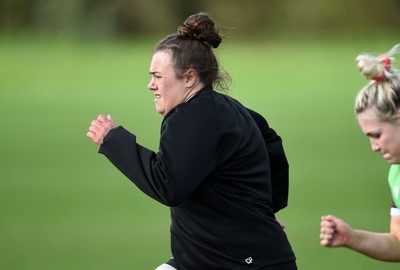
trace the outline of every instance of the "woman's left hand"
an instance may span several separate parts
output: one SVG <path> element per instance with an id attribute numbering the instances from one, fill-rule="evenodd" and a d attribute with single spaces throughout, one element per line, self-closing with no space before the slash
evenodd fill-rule
<path id="1" fill-rule="evenodd" d="M 285 230 L 286 225 L 282 222 L 276 218 L 276 220 L 283 230 L 284 228 Z"/>

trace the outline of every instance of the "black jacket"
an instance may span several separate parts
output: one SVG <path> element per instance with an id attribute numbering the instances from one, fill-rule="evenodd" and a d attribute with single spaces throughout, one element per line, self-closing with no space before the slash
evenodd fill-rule
<path id="1" fill-rule="evenodd" d="M 271 174 L 272 196 L 272 203 L 271 207 L 275 213 L 282 209 L 286 207 L 288 202 L 289 176 L 289 166 L 284 150 L 281 137 L 270 127 L 264 117 L 257 113 L 249 109 L 248 110 L 257 124 L 263 136 L 265 144 L 266 145 L 270 163 Z"/>
<path id="2" fill-rule="evenodd" d="M 159 151 L 156 153 L 136 143 L 136 137 L 120 126 L 109 132 L 99 150 L 123 173 L 145 193 L 160 202 L 171 207 L 171 245 L 172 253 L 180 270 L 247 269 L 266 269 L 270 265 L 294 261 L 295 257 L 285 234 L 280 226 L 275 220 L 271 199 L 270 165 L 263 136 L 248 110 L 235 100 L 212 90 L 210 86 L 195 95 L 190 101 L 177 106 L 166 115 L 162 124 Z"/>

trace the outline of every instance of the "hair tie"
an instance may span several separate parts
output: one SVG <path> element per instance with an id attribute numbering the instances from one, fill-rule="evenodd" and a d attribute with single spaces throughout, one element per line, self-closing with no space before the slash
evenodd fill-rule
<path id="1" fill-rule="evenodd" d="M 383 60 L 384 68 L 388 71 L 392 70 L 391 69 L 391 59 L 388 57 L 387 57 Z"/>
<path id="2" fill-rule="evenodd" d="M 383 63 L 383 67 L 384 65 L 385 70 L 389 72 L 391 69 L 391 60 L 390 58 L 385 56 L 386 55 L 382 55 L 378 58 L 383 58 L 383 60 L 381 60 Z M 384 72 L 382 75 L 376 77 L 370 78 L 373 80 L 378 82 L 384 80 L 386 76 Z"/>

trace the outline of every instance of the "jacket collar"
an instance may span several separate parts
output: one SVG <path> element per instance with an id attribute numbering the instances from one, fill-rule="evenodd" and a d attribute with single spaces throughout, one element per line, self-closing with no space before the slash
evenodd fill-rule
<path id="1" fill-rule="evenodd" d="M 189 97 L 185 102 L 189 102 L 199 97 L 209 93 L 212 91 L 213 91 L 212 85 L 207 85 Z"/>

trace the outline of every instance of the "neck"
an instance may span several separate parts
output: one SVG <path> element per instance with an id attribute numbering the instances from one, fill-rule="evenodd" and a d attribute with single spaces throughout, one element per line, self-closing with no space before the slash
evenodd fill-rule
<path id="1" fill-rule="evenodd" d="M 185 102 L 186 102 L 191 99 L 194 95 L 196 95 L 197 92 L 201 91 L 204 87 L 204 85 L 202 84 L 198 84 L 196 85 L 188 91 L 186 95 Z"/>

